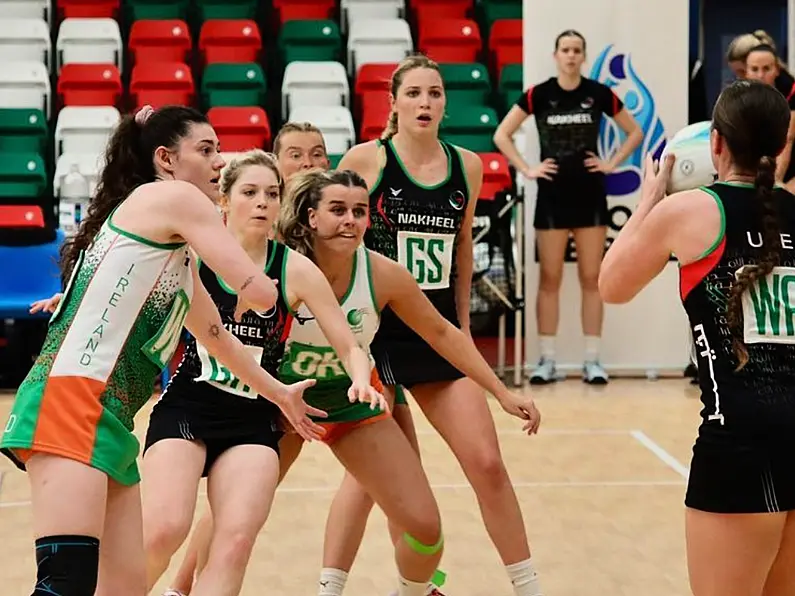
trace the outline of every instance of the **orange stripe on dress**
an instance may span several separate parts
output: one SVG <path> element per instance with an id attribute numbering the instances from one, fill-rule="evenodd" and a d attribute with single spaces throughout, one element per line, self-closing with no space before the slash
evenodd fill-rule
<path id="1" fill-rule="evenodd" d="M 99 399 L 106 386 L 104 382 L 89 378 L 73 376 L 57 376 L 49 378 L 41 402 L 38 422 L 33 441 L 33 450 L 38 445 L 57 448 L 86 464 L 90 464 L 93 454 L 98 423 L 103 411 L 103 407 Z"/>

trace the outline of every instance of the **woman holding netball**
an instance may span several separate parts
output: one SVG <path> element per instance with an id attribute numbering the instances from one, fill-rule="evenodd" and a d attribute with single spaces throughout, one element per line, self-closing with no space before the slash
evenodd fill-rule
<path id="1" fill-rule="evenodd" d="M 687 556 L 691 587 L 695 596 L 790 596 L 795 585 L 795 460 L 795 345 L 788 285 L 795 272 L 795 260 L 790 239 L 795 232 L 795 196 L 775 184 L 775 161 L 786 145 L 791 110 L 784 96 L 770 85 L 748 80 L 733 83 L 720 94 L 714 109 L 710 146 L 719 181 L 709 186 L 665 196 L 673 159 L 662 165 L 658 174 L 649 157 L 639 205 L 605 256 L 599 280 L 600 293 L 607 303 L 627 303 L 653 280 L 675 254 L 680 264 L 680 293 L 697 350 L 702 407 L 698 435 L 694 445 L 685 505 Z"/>

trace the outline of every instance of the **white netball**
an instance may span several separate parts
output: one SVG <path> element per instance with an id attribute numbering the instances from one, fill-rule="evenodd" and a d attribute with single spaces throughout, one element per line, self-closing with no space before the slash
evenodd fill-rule
<path id="1" fill-rule="evenodd" d="M 667 144 L 661 156 L 660 162 L 661 164 L 669 153 L 675 155 L 676 161 L 667 189 L 669 194 L 697 188 L 704 185 L 710 185 L 715 181 L 717 173 L 713 165 L 710 147 L 710 120 L 689 125 L 677 132 Z"/>

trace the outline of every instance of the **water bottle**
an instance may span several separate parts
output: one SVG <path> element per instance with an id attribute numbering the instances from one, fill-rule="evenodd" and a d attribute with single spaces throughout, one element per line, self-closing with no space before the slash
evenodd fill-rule
<path id="1" fill-rule="evenodd" d="M 89 194 L 89 185 L 87 180 L 80 172 L 77 164 L 71 164 L 70 170 L 64 178 L 60 188 L 59 205 L 59 224 L 64 233 L 68 237 L 76 233 L 79 228 L 83 214 L 87 207 L 90 199 Z"/>

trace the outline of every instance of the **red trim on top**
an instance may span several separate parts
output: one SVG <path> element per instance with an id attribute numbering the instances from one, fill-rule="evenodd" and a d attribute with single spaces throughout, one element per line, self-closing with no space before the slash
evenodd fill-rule
<path id="1" fill-rule="evenodd" d="M 699 260 L 684 266 L 680 267 L 680 295 L 683 302 L 692 290 L 715 268 L 721 259 L 724 253 L 726 244 L 725 234 L 719 245 L 710 254 Z"/>
<path id="2" fill-rule="evenodd" d="M 795 97 L 795 83 L 793 83 L 793 85 L 788 95 L 787 96 L 787 101 L 788 101 L 793 98 L 794 95 Z"/>
<path id="3" fill-rule="evenodd" d="M 611 116 L 615 116 L 619 111 L 619 99 L 615 92 L 611 91 L 611 93 L 613 101 L 613 110 Z"/>
<path id="4" fill-rule="evenodd" d="M 527 91 L 526 93 L 528 108 L 528 114 L 533 114 L 533 97 L 532 95 L 534 88 L 532 85 Z"/>

